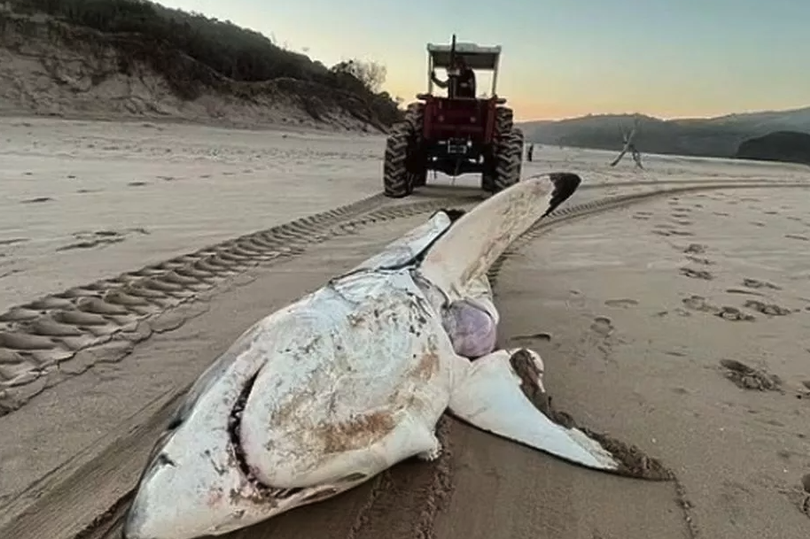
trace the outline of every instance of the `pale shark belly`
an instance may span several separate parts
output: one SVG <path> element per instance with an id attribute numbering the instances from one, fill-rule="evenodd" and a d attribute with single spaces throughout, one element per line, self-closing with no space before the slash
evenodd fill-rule
<path id="1" fill-rule="evenodd" d="M 405 270 L 394 272 L 359 273 L 347 276 L 320 290 L 295 307 L 290 314 L 296 318 L 300 342 L 274 352 L 257 376 L 244 406 L 240 438 L 246 461 L 257 478 L 265 484 L 278 487 L 299 486 L 338 479 L 335 474 L 347 474 L 346 462 L 356 463 L 362 473 L 375 473 L 409 456 L 407 444 L 390 447 L 393 440 L 406 436 L 408 430 L 420 425 L 432 430 L 449 403 L 452 380 L 452 345 L 442 327 L 441 319 Z"/>

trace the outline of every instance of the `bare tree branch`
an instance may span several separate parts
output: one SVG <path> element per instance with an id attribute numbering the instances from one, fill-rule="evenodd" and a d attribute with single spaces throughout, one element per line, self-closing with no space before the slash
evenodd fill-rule
<path id="1" fill-rule="evenodd" d="M 637 168 L 644 169 L 643 165 L 641 161 L 641 154 L 634 145 L 634 138 L 637 132 L 640 122 L 640 118 L 635 117 L 633 127 L 629 133 L 623 130 L 622 135 L 624 145 L 622 150 L 619 154 L 610 164 L 611 167 L 614 167 L 621 161 L 628 151 L 630 151 Z"/>

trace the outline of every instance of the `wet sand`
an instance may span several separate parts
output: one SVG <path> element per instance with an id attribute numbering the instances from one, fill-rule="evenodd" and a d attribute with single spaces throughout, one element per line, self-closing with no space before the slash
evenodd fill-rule
<path id="1" fill-rule="evenodd" d="M 585 426 L 636 445 L 675 472 L 678 482 L 644 482 L 583 470 L 447 419 L 439 429 L 448 449 L 438 463 L 405 462 L 353 491 L 229 536 L 242 539 L 285 538 L 539 537 L 596 539 L 805 537 L 810 523 L 801 477 L 809 472 L 810 357 L 807 327 L 810 322 L 810 210 L 800 189 L 740 189 L 662 198 L 562 225 L 522 246 L 505 261 L 495 279 L 503 343 L 537 347 L 547 363 L 546 382 L 556 404 Z M 255 320 L 293 300 L 378 250 L 381 245 L 424 220 L 425 213 L 366 225 L 311 247 L 291 260 L 243 271 L 200 299 L 137 326 L 145 338 L 113 362 L 103 358 L 37 395 L 20 409 L 1 417 L 0 456 L 0 535 L 17 539 L 72 538 L 131 488 L 160 425 L 152 417 Z M 271 216 L 262 217 L 262 207 L 275 197 L 259 188 L 270 174 L 230 185 L 234 198 L 206 222 L 198 207 L 174 202 L 174 213 L 153 210 L 157 200 L 170 200 L 168 192 L 147 200 L 129 196 L 114 213 L 127 225 L 138 215 L 166 219 L 151 247 L 137 247 L 121 260 L 123 241 L 87 254 L 87 269 L 55 252 L 9 251 L 11 259 L 30 266 L 17 274 L 24 300 L 148 263 L 137 258 L 164 244 L 162 258 L 321 209 L 304 201 L 324 188 L 284 177 L 301 206 L 276 202 Z M 646 172 L 606 167 L 607 153 L 550 149 L 547 162 L 539 149 L 526 172 L 566 169 L 581 173 L 589 184 L 676 179 L 765 179 L 775 182 L 810 178 L 806 169 L 780 165 L 727 163 L 676 158 L 648 158 Z M 345 187 L 346 203 L 379 188 L 373 159 L 364 173 L 347 153 L 335 194 Z M 42 213 L 43 230 L 26 234 L 48 245 L 78 212 Z M 653 188 L 640 185 L 580 191 L 571 204 Z M 238 178 L 239 156 L 224 165 L 189 157 L 184 166 L 230 171 Z M 339 142 L 307 139 L 316 154 L 329 154 Z M 195 189 L 200 204 L 214 204 L 213 189 Z M 173 221 L 190 223 L 184 235 L 173 232 Z M 301 159 L 297 175 L 320 165 Z M 7 528 L 8 519 L 27 507 L 28 512 Z M 332 205 L 324 194 L 323 208 L 343 203 L 339 193 Z M 64 269 L 64 282 L 47 280 Z M 192 229 L 207 237 L 193 240 Z M 407 202 L 430 200 L 426 194 Z"/>

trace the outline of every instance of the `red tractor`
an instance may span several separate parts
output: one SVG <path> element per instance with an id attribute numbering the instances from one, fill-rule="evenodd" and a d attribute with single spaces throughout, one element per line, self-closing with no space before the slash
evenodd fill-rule
<path id="1" fill-rule="evenodd" d="M 408 105 L 404 120 L 394 125 L 388 136 L 385 154 L 383 179 L 385 196 L 396 198 L 405 197 L 413 193 L 414 188 L 425 186 L 429 170 L 442 172 L 453 177 L 467 173 L 481 173 L 481 187 L 485 192 L 495 193 L 520 181 L 522 166 L 524 139 L 522 131 L 513 125 L 513 110 L 505 105 L 506 100 L 497 96 L 496 88 L 501 46 L 480 46 L 469 43 L 457 43 L 454 35 L 451 45 L 427 44 L 429 81 L 427 93 L 417 95 L 418 102 Z M 490 97 L 481 98 L 457 95 L 457 67 L 461 64 L 472 70 L 492 72 L 492 88 Z M 433 73 L 436 68 L 446 68 L 449 77 L 447 97 L 433 96 Z"/>

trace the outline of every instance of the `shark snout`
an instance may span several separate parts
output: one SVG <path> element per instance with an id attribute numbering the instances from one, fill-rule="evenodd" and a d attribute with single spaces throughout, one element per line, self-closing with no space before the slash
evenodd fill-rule
<path id="1" fill-rule="evenodd" d="M 203 536 L 223 533 L 249 524 L 256 518 L 255 491 L 253 487 L 240 471 L 227 441 L 215 431 L 194 431 L 190 429 L 181 433 L 154 456 L 143 476 L 125 519 L 123 530 L 123 539 L 191 539 Z"/>
<path id="2" fill-rule="evenodd" d="M 206 505 L 201 490 L 206 488 L 204 477 L 199 481 L 192 480 L 190 471 L 186 469 L 188 459 L 176 459 L 166 452 L 160 452 L 155 456 L 142 478 L 133 501 L 126 515 L 122 533 L 123 539 L 186 539 L 205 534 L 207 521 L 204 509 Z"/>

